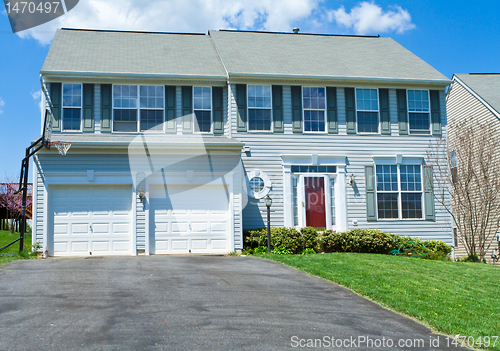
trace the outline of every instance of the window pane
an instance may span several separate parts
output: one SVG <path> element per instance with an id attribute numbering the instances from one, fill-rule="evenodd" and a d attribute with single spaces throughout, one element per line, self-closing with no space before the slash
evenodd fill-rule
<path id="1" fill-rule="evenodd" d="M 409 117 L 410 131 L 414 133 L 421 133 L 428 134 L 430 130 L 430 122 L 429 113 L 409 113 Z"/>
<path id="2" fill-rule="evenodd" d="M 378 212 L 378 219 L 395 219 L 399 217 L 398 212 L 398 193 L 381 193 L 377 194 Z"/>
<path id="3" fill-rule="evenodd" d="M 137 108 L 137 86 L 119 85 L 114 85 L 113 88 L 114 108 Z"/>
<path id="4" fill-rule="evenodd" d="M 81 107 L 81 98 L 82 90 L 81 84 L 63 84 L 63 107 Z"/>
<path id="5" fill-rule="evenodd" d="M 410 112 L 429 112 L 429 96 L 427 90 L 408 90 L 408 108 Z"/>
<path id="6" fill-rule="evenodd" d="M 271 131 L 271 110 L 265 109 L 249 109 L 248 114 L 249 112 L 249 130 L 260 131 Z"/>
<path id="7" fill-rule="evenodd" d="M 248 108 L 271 108 L 271 87 L 267 86 L 249 85 L 248 88 Z"/>
<path id="8" fill-rule="evenodd" d="M 297 191 L 298 179 L 297 177 L 293 177 L 292 179 L 293 185 L 293 196 L 294 216 L 294 226 L 298 226 L 298 202 Z"/>
<path id="9" fill-rule="evenodd" d="M 163 86 L 140 86 L 140 107 L 143 108 L 159 109 L 163 109 L 163 103 L 164 99 Z"/>
<path id="10" fill-rule="evenodd" d="M 63 112 L 63 130 L 66 131 L 79 131 L 81 126 L 81 109 L 79 108 L 65 108 Z"/>
<path id="11" fill-rule="evenodd" d="M 376 89 L 356 89 L 357 110 L 370 111 L 378 111 L 378 97 Z"/>
<path id="12" fill-rule="evenodd" d="M 114 113 L 113 131 L 124 132 L 137 132 L 137 110 L 114 110 Z"/>
<path id="13" fill-rule="evenodd" d="M 377 191 L 398 191 L 397 167 L 396 165 L 376 165 Z"/>
<path id="14" fill-rule="evenodd" d="M 194 128 L 195 132 L 205 132 L 209 133 L 211 130 L 211 112 L 209 111 L 203 111 L 197 110 L 199 111 L 194 111 L 195 115 L 195 119 Z"/>
<path id="15" fill-rule="evenodd" d="M 336 223 L 335 208 L 335 179 L 331 177 L 330 182 L 331 201 L 331 217 L 332 225 L 335 225 Z"/>
<path id="16" fill-rule="evenodd" d="M 263 188 L 265 187 L 263 179 L 259 177 L 254 177 L 249 181 L 251 190 L 255 193 L 258 193 L 265 189 Z"/>
<path id="17" fill-rule="evenodd" d="M 163 131 L 163 110 L 140 110 L 140 130 L 143 131 L 151 130 L 152 131 Z"/>
<path id="18" fill-rule="evenodd" d="M 304 109 L 325 109 L 326 104 L 325 99 L 325 87 L 303 87 L 303 103 Z"/>
<path id="19" fill-rule="evenodd" d="M 210 87 L 194 87 L 193 91 L 194 99 L 194 109 L 197 110 L 211 110 L 211 91 Z"/>
<path id="20" fill-rule="evenodd" d="M 402 193 L 402 217 L 406 219 L 411 218 L 418 218 L 418 219 L 422 218 L 422 193 Z"/>
<path id="21" fill-rule="evenodd" d="M 358 122 L 358 132 L 363 133 L 378 133 L 378 112 L 357 112 Z"/>
<path id="22" fill-rule="evenodd" d="M 401 177 L 401 191 L 422 191 L 421 178 L 421 170 L 420 165 L 401 165 L 400 171 Z"/>
<path id="23" fill-rule="evenodd" d="M 325 112 L 323 111 L 317 111 L 305 110 L 304 113 L 304 127 L 305 131 L 324 132 L 325 130 Z"/>

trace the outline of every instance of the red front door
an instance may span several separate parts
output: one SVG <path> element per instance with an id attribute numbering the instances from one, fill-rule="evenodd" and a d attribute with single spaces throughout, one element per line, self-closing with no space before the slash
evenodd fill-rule
<path id="1" fill-rule="evenodd" d="M 305 199 L 306 221 L 306 226 L 318 228 L 326 228 L 325 198 L 324 177 L 304 177 L 305 191 Z"/>

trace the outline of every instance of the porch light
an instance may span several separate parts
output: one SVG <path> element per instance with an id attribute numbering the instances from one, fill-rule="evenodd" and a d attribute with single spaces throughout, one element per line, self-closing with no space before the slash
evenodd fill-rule
<path id="1" fill-rule="evenodd" d="M 138 191 L 137 193 L 141 201 L 142 202 L 145 197 L 145 193 L 142 186 L 141 186 Z"/>
<path id="2" fill-rule="evenodd" d="M 270 237 L 271 237 L 270 220 L 270 208 L 272 204 L 272 200 L 268 194 L 266 198 L 265 197 L 265 202 L 267 209 L 267 238 L 268 252 L 272 251 L 271 250 Z"/>
<path id="3" fill-rule="evenodd" d="M 354 174 L 351 174 L 349 182 L 350 185 L 353 186 L 355 181 L 355 177 Z"/>

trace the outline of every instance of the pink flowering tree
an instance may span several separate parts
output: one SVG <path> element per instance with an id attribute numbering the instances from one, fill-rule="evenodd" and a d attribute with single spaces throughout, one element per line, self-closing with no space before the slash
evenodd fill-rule
<path id="1" fill-rule="evenodd" d="M 21 220 L 22 210 L 22 192 L 15 194 L 19 187 L 19 184 L 8 180 L 5 182 L 0 184 L 0 208 L 5 208 L 9 213 L 9 217 L 15 220 L 11 224 L 11 232 L 14 233 L 14 222 Z M 27 198 L 27 212 L 31 210 L 32 206 L 32 196 L 29 194 Z"/>

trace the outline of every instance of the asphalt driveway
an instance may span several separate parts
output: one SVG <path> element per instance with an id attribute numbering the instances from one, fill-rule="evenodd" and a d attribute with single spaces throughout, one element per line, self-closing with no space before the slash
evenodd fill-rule
<path id="1" fill-rule="evenodd" d="M 198 256 L 142 256 L 138 257 L 103 257 L 17 261 L 0 266 L 0 350 L 277 350 L 322 348 L 340 350 L 408 350 L 412 349 L 427 350 L 447 349 L 447 339 L 443 336 L 432 335 L 430 330 L 412 320 L 386 310 L 346 289 L 271 261 L 249 257 Z"/>

